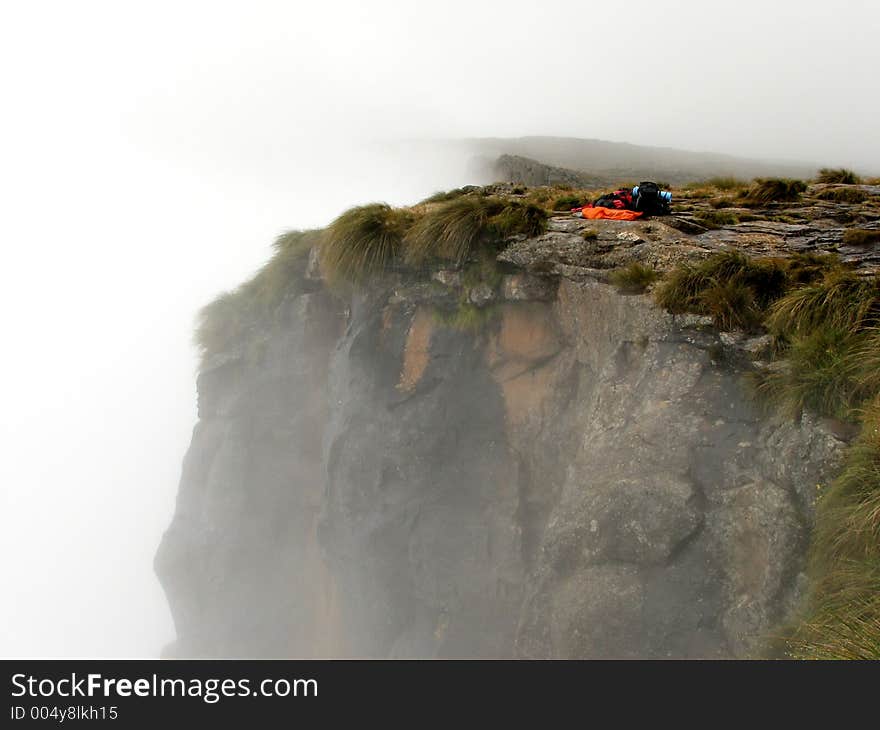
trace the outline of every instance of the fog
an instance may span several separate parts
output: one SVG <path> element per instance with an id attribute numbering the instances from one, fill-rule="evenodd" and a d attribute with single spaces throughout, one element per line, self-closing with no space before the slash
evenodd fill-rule
<path id="1" fill-rule="evenodd" d="M 629 2 L 627 12 L 606 3 L 325 3 L 310 5 L 262 2 L 47 2 L 5 3 L 0 14 L 0 61 L 4 112 L 0 120 L 3 286 L 2 552 L 4 591 L 0 653 L 5 656 L 153 656 L 174 636 L 170 615 L 152 569 L 152 556 L 173 509 L 180 464 L 195 418 L 193 316 L 201 304 L 243 280 L 267 258 L 272 238 L 285 229 L 324 225 L 347 206 L 378 199 L 400 204 L 466 181 L 466 159 L 423 143 L 430 139 L 539 134 L 584 137 L 880 170 L 877 130 L 880 7 L 866 0 L 832 3 Z"/>

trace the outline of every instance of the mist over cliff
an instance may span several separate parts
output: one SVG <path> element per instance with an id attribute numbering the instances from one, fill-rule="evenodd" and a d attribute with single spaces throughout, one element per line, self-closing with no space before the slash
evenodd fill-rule
<path id="1" fill-rule="evenodd" d="M 308 7 L 274 2 L 152 2 L 147 6 L 99 0 L 76 4 L 45 0 L 0 8 L 0 55 L 4 70 L 0 186 L 6 281 L 0 288 L 7 346 L 3 369 L 3 573 L 14 599 L 3 604 L 0 653 L 21 656 L 148 656 L 176 635 L 165 593 L 152 572 L 154 546 L 173 517 L 181 462 L 197 418 L 195 377 L 203 378 L 207 404 L 240 393 L 239 410 L 223 415 L 228 426 L 250 407 L 251 385 L 273 361 L 277 378 L 287 362 L 257 356 L 303 323 L 341 319 L 345 326 L 365 327 L 374 303 L 359 305 L 322 279 L 308 280 L 317 308 L 262 337 L 247 360 L 228 342 L 215 350 L 243 367 L 241 382 L 216 388 L 191 345 L 193 317 L 200 308 L 260 270 L 282 230 L 324 228 L 344 210 L 378 201 L 407 207 L 437 191 L 502 180 L 525 184 L 615 185 L 651 177 L 678 185 L 719 175 L 813 177 L 816 167 L 847 165 L 868 179 L 880 165 L 872 120 L 876 115 L 877 5 L 863 0 L 833 5 L 743 2 L 731 13 L 697 2 L 629 2 L 627 23 L 605 23 L 605 8 L 557 3 L 449 3 L 429 13 L 394 2 L 332 2 Z M 856 249 L 813 219 L 870 230 L 870 197 L 861 202 L 820 199 L 816 188 L 804 220 L 781 208 L 758 216 L 715 190 L 679 224 L 718 245 L 746 235 L 772 257 L 780 237 L 839 246 L 845 259 Z M 446 302 L 428 326 L 421 315 L 415 330 L 445 358 L 448 338 L 484 354 L 461 367 L 486 407 L 487 430 L 498 434 L 502 422 L 486 343 L 501 321 L 476 304 L 458 311 Z M 334 354 L 349 336 L 335 335 L 307 356 L 309 367 L 326 368 L 327 376 L 286 373 L 294 391 L 311 382 L 313 400 L 337 394 L 339 372 L 370 373 L 370 367 Z M 343 431 L 331 402 L 310 437 L 317 456 L 303 475 L 279 466 L 289 483 L 328 477 L 324 444 Z M 504 580 L 536 575 L 535 546 L 548 535 L 528 510 L 508 523 L 523 530 L 523 556 Z M 500 279 L 471 272 L 458 284 L 440 270 L 457 297 L 500 297 Z M 335 504 L 313 495 L 302 511 L 338 533 L 346 525 Z M 524 301 L 545 313 L 537 335 L 564 327 L 556 295 Z M 343 555 L 329 556 L 319 533 L 308 549 L 319 549 L 323 578 L 345 582 Z M 221 415 L 205 415 L 190 454 L 210 453 Z M 261 309 L 232 307 L 253 335 L 275 322 Z M 203 590 L 184 583 L 168 590 L 176 615 Z M 503 154 L 517 160 L 500 175 L 470 163 L 475 156 L 494 167 Z M 552 188 L 540 205 L 569 202 L 575 192 Z M 212 480 L 191 457 L 184 483 Z M 217 632 L 192 646 L 208 653 L 224 645 Z M 547 276 L 520 261 L 502 273 Z M 207 508 L 181 493 L 180 510 L 193 514 Z M 409 315 L 397 314 L 390 332 L 410 332 Z M 219 551 L 215 533 L 192 531 Z M 574 343 L 560 340 L 559 353 L 570 353 Z M 504 421 L 505 449 L 515 440 Z M 282 395 L 268 411 L 289 407 Z M 540 512 L 562 504 L 549 497 Z M 431 597 L 424 605 L 454 605 Z M 424 370 L 438 366 L 428 354 Z"/>

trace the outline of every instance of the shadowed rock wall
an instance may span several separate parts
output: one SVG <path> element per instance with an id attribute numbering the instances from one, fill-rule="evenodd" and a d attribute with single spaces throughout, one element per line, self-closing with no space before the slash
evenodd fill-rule
<path id="1" fill-rule="evenodd" d="M 431 286 L 388 281 L 344 304 L 321 288 L 286 301 L 282 328 L 262 337 L 259 351 L 229 353 L 204 371 L 199 379 L 200 417 L 184 467 L 176 514 L 157 555 L 157 569 L 173 609 L 179 639 L 166 651 L 177 656 L 654 657 L 740 656 L 749 654 L 798 601 L 816 484 L 825 480 L 843 446 L 824 425 L 807 417 L 800 423 L 769 421 L 755 413 L 742 384 L 746 360 L 693 318 L 674 318 L 653 307 L 646 296 L 626 296 L 593 279 L 545 278 L 515 272 L 506 277 L 479 328 L 452 327 L 434 314 L 459 284 L 455 276 L 438 276 Z"/>

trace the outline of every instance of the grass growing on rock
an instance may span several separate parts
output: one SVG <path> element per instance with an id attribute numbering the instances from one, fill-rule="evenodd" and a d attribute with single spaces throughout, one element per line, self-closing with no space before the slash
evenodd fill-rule
<path id="1" fill-rule="evenodd" d="M 865 278 L 835 266 L 827 267 L 821 261 L 811 275 L 825 268 L 824 278 L 794 285 L 792 289 L 771 305 L 764 323 L 780 342 L 783 364 L 757 377 L 757 393 L 763 402 L 797 418 L 805 410 L 861 423 L 861 432 L 857 442 L 849 448 L 841 474 L 819 496 L 809 560 L 810 590 L 806 607 L 786 639 L 789 653 L 797 658 L 824 659 L 880 659 L 880 285 L 875 277 Z"/>
<path id="2" fill-rule="evenodd" d="M 435 307 L 434 312 L 434 318 L 438 325 L 454 330 L 471 334 L 478 334 L 484 331 L 498 316 L 498 309 L 494 304 L 480 307 L 470 303 L 462 302 L 457 307 L 450 309 Z"/>
<path id="3" fill-rule="evenodd" d="M 799 200 L 802 193 L 806 191 L 807 185 L 803 181 L 785 178 L 757 178 L 754 182 L 743 194 L 743 201 L 752 204 L 761 205 L 776 202 L 793 202 Z"/>
<path id="4" fill-rule="evenodd" d="M 279 236 L 273 244 L 274 254 L 253 278 L 233 291 L 224 293 L 200 310 L 197 319 L 194 340 L 201 353 L 203 361 L 212 355 L 229 350 L 242 343 L 258 322 L 271 320 L 285 296 L 296 289 L 304 274 L 310 249 L 321 240 L 322 230 L 291 231 Z"/>
<path id="5" fill-rule="evenodd" d="M 880 243 L 880 230 L 856 229 L 849 229 L 844 232 L 843 241 L 844 245 L 857 246 L 866 246 Z"/>
<path id="6" fill-rule="evenodd" d="M 444 191 L 439 191 L 424 199 L 420 204 L 427 204 L 445 202 L 455 199 L 471 192 L 471 188 L 466 187 Z"/>
<path id="7" fill-rule="evenodd" d="M 811 585 L 808 610 L 787 641 L 794 657 L 812 659 L 880 659 L 880 401 L 876 397 L 862 412 L 862 429 L 858 440 L 849 450 L 842 472 L 817 502 L 817 516 L 810 553 L 809 570 Z"/>
<path id="8" fill-rule="evenodd" d="M 658 304 L 674 314 L 693 313 L 712 316 L 717 326 L 723 329 L 739 328 L 751 331 L 758 326 L 762 315 L 768 305 L 784 294 L 789 285 L 789 270 L 791 263 L 783 259 L 757 259 L 735 252 L 724 252 L 715 255 L 696 265 L 683 265 L 673 270 L 654 292 Z"/>
<path id="9" fill-rule="evenodd" d="M 395 209 L 385 203 L 376 203 L 350 209 L 343 213 L 330 224 L 320 247 L 319 254 L 322 271 L 331 283 L 342 281 L 360 283 L 386 270 L 401 257 L 404 239 L 416 216 L 410 209 Z"/>
<path id="10" fill-rule="evenodd" d="M 611 273 L 609 278 L 610 282 L 624 293 L 642 293 L 659 278 L 659 273 L 654 269 L 634 261 L 626 267 L 616 270 Z"/>
<path id="11" fill-rule="evenodd" d="M 763 399 L 765 406 L 771 406 L 791 417 L 798 418 L 804 410 L 845 419 L 853 417 L 853 403 L 859 388 L 857 372 L 853 367 L 853 356 L 858 351 L 860 340 L 845 330 L 831 327 L 822 327 L 807 334 L 796 336 L 788 344 L 785 350 L 785 368 L 770 371 L 756 378 L 756 392 Z"/>
<path id="12" fill-rule="evenodd" d="M 696 216 L 695 220 L 706 228 L 715 229 L 730 225 L 734 225 L 739 223 L 739 218 L 733 213 L 721 210 L 706 211 Z"/>
<path id="13" fill-rule="evenodd" d="M 821 192 L 816 196 L 821 200 L 844 203 L 856 204 L 864 202 L 869 196 L 864 192 L 856 188 L 832 188 Z"/>
<path id="14" fill-rule="evenodd" d="M 880 311 L 880 289 L 875 278 L 863 278 L 843 269 L 831 269 L 823 279 L 795 289 L 774 304 L 765 321 L 770 332 L 784 338 L 807 335 L 821 328 L 826 328 L 855 333 L 873 325 Z"/>
<path id="15" fill-rule="evenodd" d="M 816 181 L 820 183 L 843 184 L 858 184 L 862 181 L 859 176 L 851 170 L 844 168 L 821 168 L 817 176 Z"/>
<path id="16" fill-rule="evenodd" d="M 544 210 L 534 205 L 517 201 L 506 201 L 495 197 L 463 196 L 442 204 L 422 215 L 405 236 L 406 260 L 415 264 L 433 260 L 445 260 L 460 265 L 482 248 L 497 248 L 506 237 L 516 234 L 537 235 L 545 231 L 547 215 Z"/>

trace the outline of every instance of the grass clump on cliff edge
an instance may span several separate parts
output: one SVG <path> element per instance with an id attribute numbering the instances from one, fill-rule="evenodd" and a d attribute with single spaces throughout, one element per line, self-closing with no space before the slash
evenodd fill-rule
<path id="1" fill-rule="evenodd" d="M 831 327 L 822 327 L 812 332 L 793 338 L 784 351 L 785 367 L 762 374 L 755 378 L 756 393 L 762 398 L 764 405 L 774 407 L 790 417 L 797 418 L 806 410 L 843 419 L 853 418 L 853 407 L 859 388 L 858 374 L 854 366 L 854 357 L 860 348 L 859 339 L 844 330 Z"/>
<path id="2" fill-rule="evenodd" d="M 862 428 L 858 441 L 850 448 L 842 471 L 825 493 L 820 494 L 809 562 L 811 588 L 807 613 L 787 641 L 794 657 L 812 659 L 880 659 L 880 400 L 875 398 L 863 411 Z"/>
<path id="3" fill-rule="evenodd" d="M 508 236 L 520 233 L 531 236 L 538 235 L 545 230 L 547 215 L 543 209 L 531 204 L 485 196 L 463 196 L 442 204 L 421 216 L 407 233 L 405 240 L 405 254 L 408 262 L 417 264 L 432 260 L 448 260 L 459 266 L 481 249 L 495 248 Z"/>
<path id="4" fill-rule="evenodd" d="M 194 338 L 204 360 L 214 354 L 228 350 L 243 342 L 247 334 L 257 323 L 271 318 L 286 295 L 295 289 L 304 276 L 309 250 L 320 241 L 322 232 L 318 230 L 304 231 L 291 231 L 279 236 L 273 244 L 274 254 L 253 278 L 233 291 L 224 293 L 199 311 Z"/>
<path id="5" fill-rule="evenodd" d="M 820 183 L 835 184 L 858 184 L 862 181 L 859 176 L 851 170 L 844 168 L 830 169 L 832 168 L 821 168 L 815 180 Z"/>
<path id="6" fill-rule="evenodd" d="M 841 269 L 827 274 L 822 281 L 796 288 L 772 305 L 765 322 L 769 331 L 776 336 L 785 361 L 785 367 L 757 376 L 756 391 L 767 403 L 796 418 L 805 409 L 824 415 L 856 420 L 864 402 L 878 391 L 874 355 L 880 358 L 880 340 L 874 341 L 872 334 L 880 318 L 880 291 L 876 279 L 863 279 Z"/>
<path id="7" fill-rule="evenodd" d="M 784 294 L 789 285 L 789 263 L 782 259 L 768 259 L 752 258 L 736 252 L 725 252 L 714 255 L 697 265 L 683 265 L 673 270 L 654 292 L 658 304 L 674 314 L 693 313 L 712 316 L 718 328 L 754 330 L 760 324 L 761 316 L 768 305 Z"/>
<path id="8" fill-rule="evenodd" d="M 799 200 L 802 193 L 806 191 L 807 185 L 803 181 L 784 178 L 757 178 L 754 182 L 743 194 L 744 202 L 760 205 L 775 202 L 791 202 Z"/>
<path id="9" fill-rule="evenodd" d="M 861 423 L 861 435 L 847 453 L 842 471 L 827 490 L 820 492 L 809 562 L 810 591 L 805 611 L 786 639 L 790 653 L 797 658 L 826 659 L 880 659 L 880 286 L 876 278 L 864 278 L 835 267 L 823 279 L 793 289 L 771 306 L 765 325 L 780 340 L 784 366 L 760 377 L 757 394 L 790 415 L 799 416 L 804 409 Z"/>
<path id="10" fill-rule="evenodd" d="M 655 269 L 636 262 L 634 262 L 623 268 L 613 271 L 609 278 L 610 282 L 624 293 L 642 293 L 659 278 L 659 274 Z"/>
<path id="11" fill-rule="evenodd" d="M 322 271 L 331 283 L 342 281 L 359 283 L 386 270 L 401 256 L 404 239 L 416 217 L 410 209 L 396 209 L 384 203 L 375 203 L 351 209 L 343 213 L 329 225 L 319 250 L 319 257 Z"/>
<path id="12" fill-rule="evenodd" d="M 455 199 L 471 192 L 474 189 L 470 187 L 463 187 L 445 191 L 439 191 L 422 200 L 420 204 L 425 204 L 445 202 Z"/>
<path id="13" fill-rule="evenodd" d="M 780 337 L 787 338 L 809 334 L 821 328 L 839 330 L 854 335 L 873 325 L 880 308 L 880 289 L 875 278 L 863 278 L 843 269 L 831 269 L 822 280 L 795 289 L 775 303 L 767 318 L 766 325 L 770 331 Z"/>

